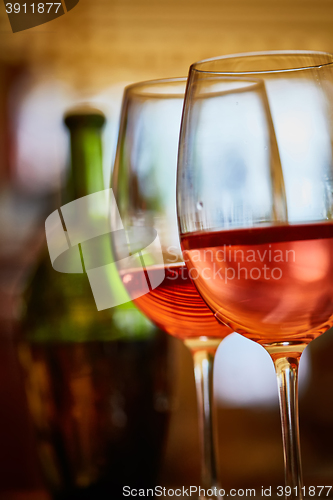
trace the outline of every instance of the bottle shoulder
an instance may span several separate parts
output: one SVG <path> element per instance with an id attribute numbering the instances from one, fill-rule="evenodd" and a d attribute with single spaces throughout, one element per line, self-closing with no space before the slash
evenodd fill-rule
<path id="1" fill-rule="evenodd" d="M 22 298 L 21 316 L 22 334 L 26 337 L 39 341 L 47 340 L 66 341 L 108 340 L 119 339 L 143 339 L 154 335 L 156 328 L 131 302 L 118 306 L 98 311 L 86 272 L 69 274 L 57 272 L 52 267 L 47 249 L 43 247 L 38 264 L 31 275 Z"/>

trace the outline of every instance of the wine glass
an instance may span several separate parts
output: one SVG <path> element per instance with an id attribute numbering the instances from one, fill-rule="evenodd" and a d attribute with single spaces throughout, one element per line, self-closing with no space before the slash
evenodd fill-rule
<path id="1" fill-rule="evenodd" d="M 298 419 L 298 367 L 301 354 L 308 343 L 333 325 L 333 233 L 332 217 L 333 185 L 332 151 L 333 121 L 333 56 L 323 52 L 282 51 L 228 56 L 199 62 L 191 66 L 185 100 L 179 148 L 177 200 L 182 249 L 189 271 L 197 273 L 196 286 L 201 295 L 219 320 L 237 332 L 262 345 L 270 355 L 274 363 L 278 381 L 285 465 L 285 497 L 301 499 L 306 492 L 302 482 Z M 269 147 L 264 144 L 265 127 L 258 115 L 250 110 L 243 113 L 244 123 L 251 123 L 251 128 L 236 128 L 235 119 L 242 104 L 235 98 L 228 108 L 211 104 L 211 81 L 226 78 L 261 78 L 264 82 L 275 131 L 283 176 L 279 168 L 270 169 L 266 160 L 270 157 Z"/>
<path id="2" fill-rule="evenodd" d="M 112 186 L 120 216 L 126 231 L 117 230 L 113 234 L 113 242 L 119 273 L 132 300 L 153 322 L 169 334 L 181 339 L 191 352 L 193 357 L 197 396 L 201 444 L 201 460 L 202 486 L 206 489 L 219 486 L 212 410 L 213 390 L 213 366 L 215 353 L 219 344 L 232 330 L 216 321 L 213 315 L 196 290 L 182 257 L 179 239 L 176 214 L 176 176 L 178 145 L 181 118 L 186 82 L 186 77 L 133 84 L 125 89 L 122 108 L 120 130 L 112 182 Z"/>

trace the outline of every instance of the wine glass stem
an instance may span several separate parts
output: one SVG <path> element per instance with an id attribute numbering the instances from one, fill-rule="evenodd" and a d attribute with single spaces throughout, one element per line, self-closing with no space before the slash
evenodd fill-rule
<path id="1" fill-rule="evenodd" d="M 192 350 L 195 376 L 197 399 L 200 437 L 201 445 L 201 482 L 202 486 L 205 490 L 213 488 L 219 488 L 218 479 L 218 475 L 217 458 L 215 441 L 213 406 L 213 372 L 215 353 L 216 349 L 204 350 L 206 349 L 199 349 L 197 350 Z"/>
<path id="2" fill-rule="evenodd" d="M 303 500 L 303 489 L 300 447 L 298 405 L 298 372 L 299 358 L 289 357 L 280 357 L 277 359 L 273 359 L 277 376 L 279 392 L 279 396 L 281 419 L 283 443 L 285 471 L 285 485 L 291 488 L 290 494 L 286 491 L 286 498 L 291 499 Z"/>

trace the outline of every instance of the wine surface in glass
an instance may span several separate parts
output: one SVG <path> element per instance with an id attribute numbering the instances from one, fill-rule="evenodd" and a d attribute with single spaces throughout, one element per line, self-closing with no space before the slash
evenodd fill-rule
<path id="1" fill-rule="evenodd" d="M 158 326 L 163 329 L 168 333 L 179 338 L 184 339 L 198 337 L 212 337 L 221 339 L 231 333 L 230 329 L 216 321 L 212 312 L 205 303 L 199 294 L 189 275 L 189 271 L 184 264 L 175 264 L 165 267 L 165 277 L 163 281 L 159 286 L 138 298 L 134 299 L 134 302 L 144 314 Z M 146 284 L 147 274 L 143 275 L 141 271 L 132 270 L 123 275 L 124 285 L 132 292 L 139 292 L 146 289 Z M 160 271 L 159 267 L 149 269 L 149 274 Z"/>
<path id="2" fill-rule="evenodd" d="M 183 254 L 199 292 L 218 318 L 234 330 L 263 345 L 267 345 L 279 342 L 297 341 L 306 344 L 333 325 L 333 223 L 324 223 L 259 227 L 248 229 L 237 229 L 215 232 L 201 232 L 182 235 L 181 239 Z"/>

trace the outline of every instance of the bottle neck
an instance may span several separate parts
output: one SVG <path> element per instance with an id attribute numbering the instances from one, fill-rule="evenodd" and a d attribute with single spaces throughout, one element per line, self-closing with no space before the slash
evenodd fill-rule
<path id="1" fill-rule="evenodd" d="M 65 122 L 70 132 L 71 154 L 71 165 L 65 187 L 62 194 L 62 204 L 66 203 L 104 189 L 103 170 L 102 143 L 102 129 L 105 120 L 102 115 L 92 114 L 83 114 L 79 115 L 67 115 Z"/>

